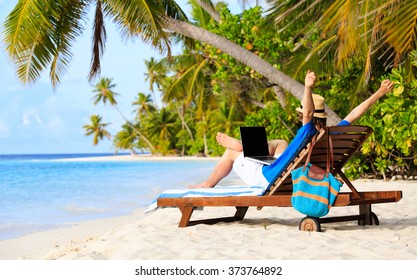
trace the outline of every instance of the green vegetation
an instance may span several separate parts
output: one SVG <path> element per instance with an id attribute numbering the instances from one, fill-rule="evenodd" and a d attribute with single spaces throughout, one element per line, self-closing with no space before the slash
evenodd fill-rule
<path id="1" fill-rule="evenodd" d="M 192 8 L 190 20 L 174 1 L 165 0 L 149 3 L 113 0 L 93 1 L 39 1 L 20 1 L 5 23 L 5 39 L 7 52 L 18 68 L 18 75 L 24 83 L 36 82 L 44 68 L 49 67 L 52 84 L 58 84 L 71 59 L 70 48 L 74 39 L 82 30 L 87 8 L 94 4 L 96 9 L 94 28 L 91 80 L 99 73 L 101 56 L 105 41 L 104 17 L 111 17 L 125 35 L 141 37 L 144 41 L 167 53 L 167 57 L 158 61 L 152 58 L 146 62 L 150 93 L 140 93 L 132 103 L 136 118 L 129 121 L 120 113 L 127 122 L 113 138 L 115 149 L 148 150 L 155 154 L 170 154 L 193 155 L 199 153 L 216 156 L 224 151 L 215 141 L 215 135 L 218 130 L 238 137 L 238 127 L 242 125 L 265 125 L 270 139 L 277 138 L 291 140 L 299 125 L 295 113 L 303 88 L 301 83 L 308 68 L 318 73 L 319 80 L 314 91 L 326 97 L 326 104 L 331 108 L 329 122 L 333 125 L 377 89 L 385 77 L 395 82 L 395 90 L 382 99 L 356 124 L 370 125 L 376 133 L 364 144 L 362 151 L 345 167 L 349 177 L 357 177 L 366 173 L 385 178 L 396 175 L 417 176 L 417 142 L 416 105 L 417 85 L 416 77 L 417 63 L 417 4 L 415 0 L 393 1 L 314 0 L 299 1 L 281 0 L 271 1 L 271 9 L 266 13 L 259 7 L 248 9 L 238 15 L 232 15 L 223 2 L 213 7 L 208 1 L 190 1 Z M 111 78 L 101 78 L 94 89 L 96 102 L 108 102 L 117 110 L 115 87 Z M 92 124 L 85 126 L 87 133 L 94 135 L 94 141 L 111 136 L 106 133 L 100 116 L 93 116 Z M 182 44 L 182 54 L 170 56 L 170 43 L 174 39 Z M 163 108 L 157 108 L 151 100 L 155 90 L 162 93 Z"/>

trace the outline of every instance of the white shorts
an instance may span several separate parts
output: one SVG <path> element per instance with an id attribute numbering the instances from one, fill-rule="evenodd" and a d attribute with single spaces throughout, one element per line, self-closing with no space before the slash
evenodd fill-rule
<path id="1" fill-rule="evenodd" d="M 266 189 L 268 187 L 269 183 L 263 175 L 262 170 L 263 164 L 244 158 L 243 153 L 241 153 L 236 159 L 233 164 L 233 170 L 247 185 L 252 186 L 260 186 Z"/>

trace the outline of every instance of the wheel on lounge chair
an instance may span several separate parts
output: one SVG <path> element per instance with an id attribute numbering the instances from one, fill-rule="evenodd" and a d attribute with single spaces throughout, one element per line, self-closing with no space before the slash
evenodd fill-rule
<path id="1" fill-rule="evenodd" d="M 321 227 L 319 219 L 314 217 L 306 216 L 301 220 L 299 225 L 299 229 L 303 231 L 307 231 L 311 232 L 314 231 L 319 232 L 321 231 Z"/>
<path id="2" fill-rule="evenodd" d="M 371 217 L 373 226 L 374 225 L 379 225 L 379 220 L 377 216 L 374 212 L 371 212 Z"/>

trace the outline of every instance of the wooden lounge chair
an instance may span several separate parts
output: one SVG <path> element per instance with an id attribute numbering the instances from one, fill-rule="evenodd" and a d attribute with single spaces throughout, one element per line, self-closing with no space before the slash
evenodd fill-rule
<path id="1" fill-rule="evenodd" d="M 172 198 L 159 198 L 156 204 L 160 207 L 178 207 L 182 213 L 182 216 L 179 223 L 179 227 L 185 227 L 201 223 L 212 224 L 223 221 L 223 222 L 238 221 L 243 219 L 249 207 L 257 207 L 259 211 L 263 207 L 269 206 L 282 207 L 291 207 L 292 186 L 291 171 L 300 166 L 303 165 L 308 153 L 309 143 L 295 158 L 281 174 L 277 174 L 276 179 L 268 188 L 267 192 L 261 196 L 239 196 L 217 197 L 194 197 Z M 299 226 L 299 230 L 320 231 L 322 223 L 346 221 L 353 221 L 357 220 L 359 225 L 378 225 L 379 223 L 377 216 L 371 209 L 372 204 L 394 202 L 398 202 L 402 197 L 402 191 L 375 191 L 359 192 L 341 170 L 345 164 L 362 145 L 365 140 L 370 136 L 373 131 L 372 128 L 364 126 L 354 126 L 339 126 L 329 127 L 329 131 L 333 142 L 334 160 L 334 167 L 331 172 L 336 176 L 338 175 L 348 187 L 350 191 L 339 193 L 333 207 L 358 206 L 359 210 L 358 215 L 316 218 L 310 217 L 306 217 L 301 220 Z M 205 207 L 219 207 L 229 206 L 236 207 L 236 211 L 235 216 L 193 221 L 189 221 L 193 213 L 196 208 Z M 321 130 L 317 137 L 317 141 L 313 149 L 310 161 L 324 169 L 326 165 L 326 158 L 327 136 L 325 130 Z"/>

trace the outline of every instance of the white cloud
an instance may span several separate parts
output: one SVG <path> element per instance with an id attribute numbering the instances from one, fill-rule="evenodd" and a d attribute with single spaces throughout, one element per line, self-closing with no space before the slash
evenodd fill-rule
<path id="1" fill-rule="evenodd" d="M 30 118 L 28 114 L 24 114 L 22 117 L 22 125 L 25 126 L 29 126 L 30 124 Z"/>
<path id="2" fill-rule="evenodd" d="M 33 123 L 37 124 L 41 124 L 42 122 L 41 118 L 37 111 L 33 110 L 32 110 L 25 112 L 22 117 L 22 125 L 27 127 L 28 126 L 32 125 Z"/>

